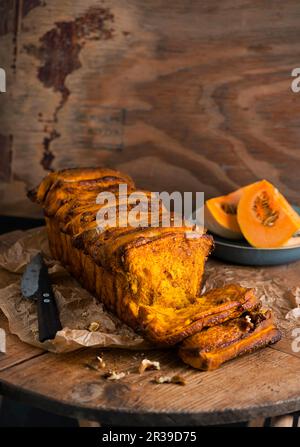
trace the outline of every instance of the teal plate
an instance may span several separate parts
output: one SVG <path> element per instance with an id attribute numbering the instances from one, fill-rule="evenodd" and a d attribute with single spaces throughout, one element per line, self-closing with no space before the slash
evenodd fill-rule
<path id="1" fill-rule="evenodd" d="M 300 236 L 294 237 L 290 240 L 289 244 L 278 248 L 265 248 L 261 249 L 250 246 L 245 240 L 239 241 L 235 241 L 219 237 L 220 236 L 213 235 L 215 243 L 215 248 L 213 252 L 213 256 L 228 262 L 237 264 L 258 266 L 275 265 L 284 264 L 300 260 Z M 294 206 L 294 209 L 300 214 L 300 207 Z"/>

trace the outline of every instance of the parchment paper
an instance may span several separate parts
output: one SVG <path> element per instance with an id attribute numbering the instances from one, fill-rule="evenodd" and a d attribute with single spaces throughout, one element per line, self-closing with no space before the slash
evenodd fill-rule
<path id="1" fill-rule="evenodd" d="M 151 347 L 144 340 L 116 317 L 104 310 L 102 304 L 83 288 L 79 284 L 59 263 L 51 258 L 47 239 L 46 228 L 41 228 L 25 231 L 18 231 L 0 237 L 0 308 L 8 319 L 10 331 L 15 334 L 23 341 L 50 351 L 59 353 L 75 350 L 84 347 L 112 347 L 136 349 L 145 349 Z M 27 263 L 41 250 L 48 266 L 58 307 L 63 329 L 58 332 L 54 340 L 41 343 L 38 340 L 37 308 L 35 302 L 23 298 L 20 291 L 20 284 L 21 276 Z M 99 329 L 95 332 L 88 331 L 88 326 L 93 322 L 99 323 Z"/>
<path id="2" fill-rule="evenodd" d="M 260 267 L 232 265 L 214 260 L 210 260 L 207 264 L 205 271 L 206 280 L 202 292 L 209 289 L 231 283 L 237 283 L 245 287 L 254 288 L 256 294 L 261 301 L 264 308 L 268 308 L 272 310 L 276 323 L 282 334 L 282 339 L 273 346 L 275 349 L 300 357 L 300 262 L 277 266 Z"/>
<path id="3" fill-rule="evenodd" d="M 84 347 L 108 347 L 138 349 L 152 348 L 150 344 L 124 324 L 116 317 L 103 309 L 102 304 L 83 288 L 79 284 L 59 263 L 51 258 L 45 228 L 14 232 L 0 236 L 0 308 L 8 319 L 10 331 L 29 344 L 57 353 L 71 351 Z M 246 287 L 253 287 L 265 306 L 273 309 L 278 325 L 284 335 L 284 341 L 276 345 L 283 351 L 292 352 L 291 345 L 293 338 L 293 330 L 300 327 L 300 262 L 283 266 L 263 268 L 231 265 L 210 259 L 206 265 L 203 292 L 212 288 L 231 283 L 238 283 Z M 59 331 L 54 340 L 42 343 L 38 342 L 37 316 L 36 303 L 23 299 L 20 292 L 20 279 L 25 267 L 35 254 L 42 251 L 50 273 L 54 291 L 57 301 L 63 330 Z M 91 332 L 87 329 L 92 322 L 99 323 L 99 329 L 95 332 Z"/>

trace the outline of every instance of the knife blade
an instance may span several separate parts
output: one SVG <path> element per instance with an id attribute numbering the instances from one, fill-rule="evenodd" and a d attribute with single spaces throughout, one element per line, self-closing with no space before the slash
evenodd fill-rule
<path id="1" fill-rule="evenodd" d="M 39 341 L 43 342 L 47 340 L 54 339 L 57 332 L 62 329 L 57 306 L 50 279 L 47 267 L 41 253 L 38 253 L 27 266 L 21 280 L 21 291 L 24 298 L 35 300 L 37 303 L 38 325 L 39 335 Z"/>

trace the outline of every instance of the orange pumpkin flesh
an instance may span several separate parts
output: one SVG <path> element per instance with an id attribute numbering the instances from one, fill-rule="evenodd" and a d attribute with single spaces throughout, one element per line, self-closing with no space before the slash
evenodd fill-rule
<path id="1" fill-rule="evenodd" d="M 205 212 L 205 226 L 213 233 L 225 238 L 234 239 L 240 239 L 243 237 L 237 220 L 237 207 L 240 199 L 243 193 L 244 188 L 241 188 L 229 194 L 213 198 L 206 201 L 204 210 Z"/>
<path id="2" fill-rule="evenodd" d="M 244 189 L 242 196 L 239 201 L 237 209 L 237 220 L 243 235 L 252 246 L 259 248 L 273 248 L 281 246 L 287 242 L 300 227 L 300 217 L 293 209 L 284 197 L 272 184 L 265 180 L 253 184 Z"/>

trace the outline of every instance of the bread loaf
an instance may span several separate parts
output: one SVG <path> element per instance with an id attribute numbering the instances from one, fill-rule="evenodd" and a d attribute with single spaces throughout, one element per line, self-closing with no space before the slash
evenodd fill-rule
<path id="1" fill-rule="evenodd" d="M 119 184 L 126 184 L 129 193 L 136 189 L 134 183 L 130 177 L 118 171 L 105 168 L 80 168 L 50 173 L 37 188 L 29 193 L 30 198 L 43 206 L 51 252 L 54 258 L 59 260 L 81 283 L 124 322 L 156 343 L 163 345 L 172 345 L 193 334 L 206 326 L 210 326 L 238 316 L 246 310 L 251 310 L 259 305 L 253 291 L 236 286 L 232 286 L 220 293 L 210 293 L 200 298 L 200 293 L 205 261 L 213 246 L 212 236 L 196 232 L 193 238 L 187 237 L 187 228 L 174 226 L 164 227 L 149 227 L 115 226 L 99 231 L 96 219 L 97 213 L 103 205 L 96 203 L 97 194 L 104 191 L 116 193 L 117 204 L 126 204 L 125 196 L 118 194 Z M 164 211 L 163 204 L 160 204 L 160 216 Z"/>
<path id="2" fill-rule="evenodd" d="M 195 334 L 185 339 L 181 344 L 179 350 L 179 355 L 184 362 L 198 369 L 205 370 L 212 370 L 218 368 L 221 364 L 238 356 L 245 354 L 274 343 L 280 340 L 281 336 L 280 332 L 275 325 L 270 311 L 247 312 L 235 319 L 230 320 L 220 325 L 213 326 Z"/>

